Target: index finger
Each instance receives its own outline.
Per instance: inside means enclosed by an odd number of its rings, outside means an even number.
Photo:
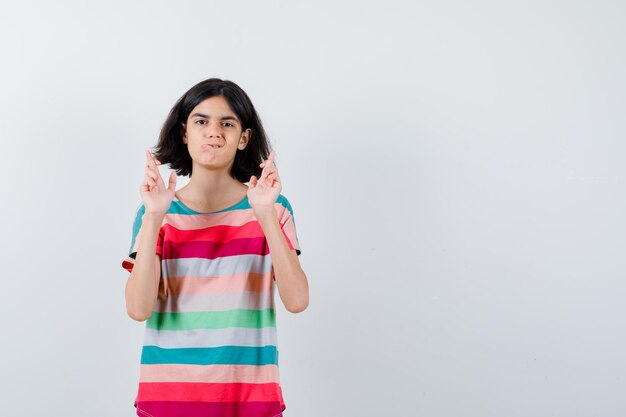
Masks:
[[[146,149],[146,155],[148,160],[148,164],[151,160],[154,164],[154,165],[158,165],[160,164],[160,160],[159,162],[150,151]]]
[[[265,169],[273,165],[275,166],[274,157],[274,151],[272,150],[268,156],[268,160],[267,158],[261,165],[263,166],[263,170],[265,171]]]

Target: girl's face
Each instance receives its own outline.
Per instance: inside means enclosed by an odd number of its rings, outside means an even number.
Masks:
[[[222,169],[229,173],[238,149],[244,149],[248,142],[251,132],[250,127],[243,132],[241,122],[237,116],[231,109],[226,99],[222,96],[215,96],[204,100],[193,109],[183,127],[185,131],[183,141],[187,146],[194,165],[198,164],[213,169]]]

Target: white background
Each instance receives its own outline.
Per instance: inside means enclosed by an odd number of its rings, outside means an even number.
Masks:
[[[293,315],[277,304],[281,376],[287,417],[418,416],[436,417],[625,416],[625,214],[626,7],[618,1],[483,1],[378,2],[204,1],[13,2],[0,5],[0,132],[2,159],[2,268],[1,416],[133,416],[144,324],[125,315],[124,287],[128,274],[120,264],[129,247],[145,157],[173,103],[192,85],[211,76],[234,80],[250,95],[271,138],[285,194],[292,203],[302,253],[300,260],[310,283],[310,306],[302,313]]]

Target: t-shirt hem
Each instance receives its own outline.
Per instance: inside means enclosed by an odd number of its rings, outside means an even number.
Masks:
[[[138,416],[153,417],[155,417],[153,415],[143,410],[137,406],[137,402],[133,404],[136,409],[137,413]],[[283,405],[283,407],[281,411],[277,414],[271,417],[284,417],[283,413],[286,409],[286,405]]]

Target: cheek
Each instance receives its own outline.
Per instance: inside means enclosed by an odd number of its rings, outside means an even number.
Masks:
[[[203,139],[202,140],[203,134],[201,126],[200,128],[196,126],[197,127],[191,127],[189,128],[185,131],[186,137],[188,144],[201,143]]]

